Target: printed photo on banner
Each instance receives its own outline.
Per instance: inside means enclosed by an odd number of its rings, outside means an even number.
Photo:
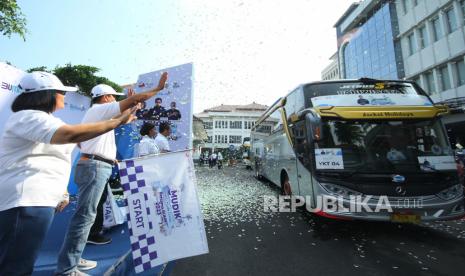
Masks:
[[[146,123],[154,125],[158,136],[160,124],[168,124],[170,128],[170,133],[167,138],[169,143],[170,151],[176,151],[191,148],[192,140],[190,133],[192,133],[192,78],[193,66],[191,63],[181,65],[139,75],[136,84],[132,87],[136,93],[144,92],[154,86],[163,72],[168,72],[169,77],[164,89],[153,98],[143,103],[141,108],[136,113],[138,120],[134,123],[131,131],[135,133],[139,133],[142,126]],[[134,146],[136,152],[138,146]]]

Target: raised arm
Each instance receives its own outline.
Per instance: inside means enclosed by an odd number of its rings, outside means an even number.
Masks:
[[[77,143],[85,141],[94,138],[103,134],[119,126],[130,122],[136,119],[133,113],[135,111],[132,109],[128,109],[120,115],[112,119],[95,123],[91,123],[74,125],[64,125],[58,128],[52,137],[51,144],[60,144]]]
[[[127,98],[119,102],[121,112],[124,112],[126,110],[135,106],[139,103],[143,102],[149,99],[154,96],[160,91],[164,89],[166,81],[168,76],[167,72],[164,72],[161,76],[158,85],[154,88],[146,92],[135,94],[134,93],[131,88],[128,94]]]

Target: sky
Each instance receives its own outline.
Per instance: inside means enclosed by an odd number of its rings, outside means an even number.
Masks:
[[[104,76],[121,85],[137,82],[137,75],[190,62],[194,63],[194,113],[200,112],[205,109],[222,104],[248,104],[253,102],[269,105],[302,83],[320,80],[322,70],[330,63],[329,59],[336,51],[336,30],[332,27],[354,0],[147,0],[130,1],[116,0],[45,0],[41,1],[19,0],[18,4],[26,17],[28,31],[25,41],[15,35],[11,37],[0,36],[0,61],[8,61],[23,70],[38,66],[52,68],[70,63],[74,65],[81,64],[95,66],[101,69],[98,75]]]

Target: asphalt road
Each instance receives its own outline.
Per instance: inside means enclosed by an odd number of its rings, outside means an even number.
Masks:
[[[268,183],[257,181],[250,172],[242,168],[230,168],[226,167],[222,170],[203,168],[197,170],[199,192],[207,231],[210,254],[178,260],[171,275],[265,275],[269,276],[276,275],[465,275],[465,220],[450,222],[440,222],[417,225],[370,222],[342,222],[325,220],[300,210],[294,213],[271,213],[263,211],[263,195],[276,195],[279,191]]]

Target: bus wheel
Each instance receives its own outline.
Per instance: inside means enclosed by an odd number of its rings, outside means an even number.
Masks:
[[[284,195],[292,195],[291,184],[290,186],[289,177],[286,175],[288,174],[285,174],[282,181],[281,188],[281,193]]]

